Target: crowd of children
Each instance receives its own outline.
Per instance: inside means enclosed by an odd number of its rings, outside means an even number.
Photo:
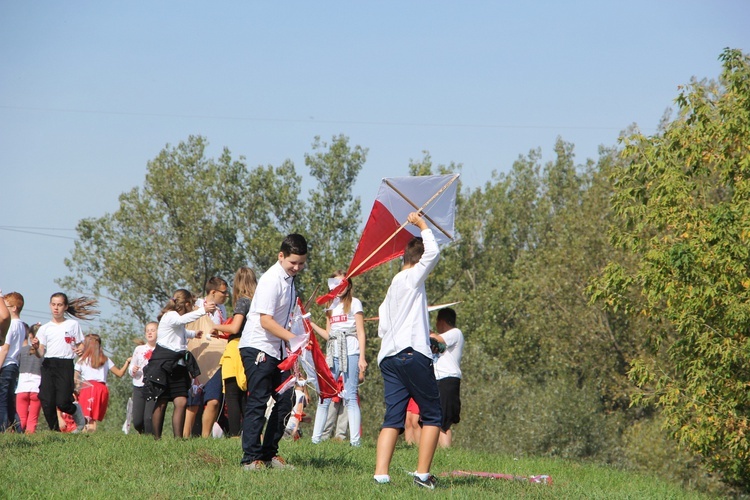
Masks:
[[[108,374],[132,376],[132,395],[128,420],[134,431],[161,437],[168,403],[173,403],[172,430],[176,438],[193,436],[193,427],[200,424],[200,436],[227,434],[241,439],[243,469],[294,468],[279,455],[278,442],[285,434],[298,440],[309,398],[304,377],[280,395],[275,391],[288,376],[277,367],[289,355],[288,343],[296,337],[291,326],[297,295],[294,277],[307,265],[307,242],[303,236],[291,233],[283,240],[275,263],[257,280],[254,272],[245,266],[236,271],[233,281],[232,317],[228,319],[224,303],[229,296],[228,282],[215,276],[207,281],[202,300],[185,289],[174,290],[155,321],[145,324],[145,335],[120,367],[105,354],[99,334],[84,334],[78,321],[97,315],[95,300],[83,297],[70,300],[62,291],[50,297],[51,321],[29,327],[19,319],[25,301],[16,291],[0,298],[0,431],[36,432],[41,409],[50,431],[94,432],[106,414],[109,402]],[[462,334],[455,326],[456,316],[452,309],[439,313],[436,334],[430,331],[424,282],[438,262],[439,250],[432,232],[416,211],[407,217],[422,233],[405,247],[402,270],[394,277],[379,311],[379,336],[382,340],[377,360],[383,379],[386,411],[377,444],[374,481],[389,483],[389,468],[398,437],[406,429],[406,440],[420,446],[414,484],[433,489],[437,481],[429,472],[437,445],[450,446],[452,425],[459,422]],[[339,395],[318,401],[312,437],[313,444],[326,439],[343,409],[352,447],[361,445],[361,421],[358,388],[366,372],[364,311],[343,271],[335,271],[329,281],[332,300],[326,304],[326,328],[311,325],[327,342],[329,367],[340,382]]]

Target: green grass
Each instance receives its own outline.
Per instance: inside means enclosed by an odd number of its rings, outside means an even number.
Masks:
[[[353,448],[344,443],[330,442],[314,445],[306,438],[297,442],[281,441],[281,454],[297,469],[244,472],[240,466],[241,446],[239,439],[201,439],[177,440],[167,436],[158,442],[149,437],[108,432],[73,435],[43,431],[31,436],[0,434],[0,453],[5,463],[0,470],[0,498],[188,498],[192,497],[333,499],[338,498],[421,498],[428,494],[440,498],[583,498],[632,499],[707,498],[658,478],[600,466],[553,459],[523,459],[456,448],[436,451],[432,472],[439,477],[438,490],[431,492],[415,487],[407,472],[415,469],[418,450],[402,445],[397,446],[391,468],[392,484],[376,485],[372,478],[376,446],[371,440],[359,448]],[[441,472],[468,470],[504,473],[522,476],[545,474],[551,476],[553,483],[549,485],[474,477],[440,477]]]

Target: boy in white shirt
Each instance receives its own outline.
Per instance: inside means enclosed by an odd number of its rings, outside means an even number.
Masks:
[[[26,327],[20,319],[20,314],[23,308],[24,302],[23,296],[17,292],[13,292],[1,297],[10,314],[11,321],[4,342],[0,347],[0,433],[13,426],[16,413],[16,400],[15,391],[19,374],[18,356],[26,336]]]
[[[418,212],[411,212],[406,220],[420,229],[422,237],[412,239],[405,248],[402,269],[393,279],[384,300],[379,309],[379,335],[382,339],[378,360],[384,382],[384,392],[386,408],[383,425],[377,442],[375,480],[379,483],[390,482],[389,468],[399,434],[404,430],[407,404],[411,396],[418,404],[423,425],[420,438],[417,469],[414,475],[414,485],[435,489],[436,479],[429,472],[439,437],[442,416],[438,389],[433,368],[429,337],[430,332],[425,285],[427,277],[437,264],[439,257],[439,248],[432,231]]]
[[[291,468],[278,453],[278,443],[283,436],[286,421],[292,409],[291,389],[279,395],[274,390],[284,381],[277,365],[287,356],[285,343],[296,337],[289,329],[291,316],[295,306],[297,297],[293,278],[304,268],[307,258],[307,243],[304,237],[298,234],[290,234],[282,242],[278,256],[278,261],[262,275],[258,282],[239,344],[240,352],[247,380],[248,397],[244,414],[242,439],[243,455],[241,462],[245,470],[252,471],[267,468]],[[265,414],[268,401],[272,396],[276,402],[266,423]],[[261,441],[264,425],[265,432]]]
[[[456,328],[456,312],[451,307],[439,310],[436,322],[437,334],[431,334],[431,338],[435,339],[440,344],[444,345],[445,349],[440,352],[434,364],[435,375],[440,393],[440,399],[443,416],[439,441],[440,448],[450,447],[452,442],[452,425],[459,423],[461,406],[460,393],[460,385],[462,374],[460,367],[464,344],[464,337],[460,329]]]

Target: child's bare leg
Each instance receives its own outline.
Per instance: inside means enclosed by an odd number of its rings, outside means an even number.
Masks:
[[[429,473],[431,465],[438,442],[440,434],[440,427],[424,425],[422,428],[419,444],[418,463],[416,473]]]
[[[219,414],[219,400],[212,399],[207,402],[205,406],[203,411],[202,422],[202,437],[210,437],[213,429],[213,424],[216,420]]]
[[[186,406],[182,436],[184,438],[190,438],[192,434],[192,430],[196,420],[199,406],[195,405]]]
[[[378,438],[376,452],[376,462],[375,475],[387,475],[389,470],[390,463],[394,452],[399,433],[399,429],[391,428],[382,428]]]

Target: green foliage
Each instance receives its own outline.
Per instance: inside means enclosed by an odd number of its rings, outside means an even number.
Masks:
[[[748,357],[750,318],[750,281],[748,277],[750,224],[750,58],[735,50],[726,49],[721,57],[724,67],[719,83],[691,81],[678,95],[679,116],[653,138],[634,133],[624,139],[623,166],[612,173],[615,187],[613,207],[621,222],[613,227],[613,241],[633,255],[633,266],[611,265],[603,278],[611,305],[622,303],[620,299],[636,290],[643,315],[653,320],[648,331],[654,351],[642,353],[634,363],[629,376],[642,390],[635,399],[635,403],[654,403],[662,408],[667,427],[682,444],[703,457],[710,468],[722,472],[727,480],[750,490],[750,443],[747,436],[750,413],[747,387],[750,382],[750,364]]]

